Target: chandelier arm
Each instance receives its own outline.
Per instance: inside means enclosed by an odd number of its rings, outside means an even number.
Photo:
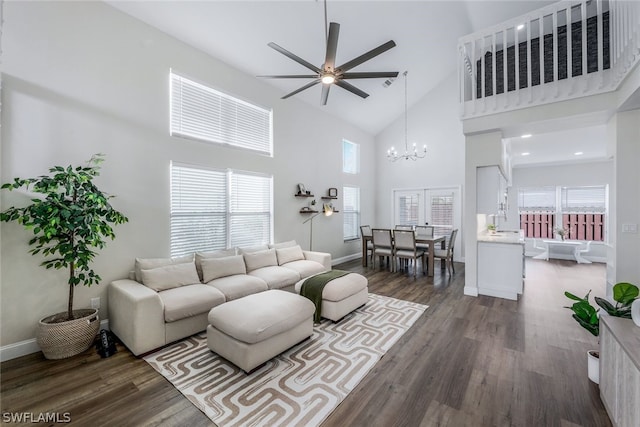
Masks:
[[[409,152],[408,139],[408,85],[407,80],[408,70],[403,73],[405,80],[405,90],[404,107],[405,109],[404,114],[405,150],[404,154],[400,154],[392,147],[387,152],[387,156],[388,160],[394,162],[400,159],[410,160],[414,161],[426,157],[426,145],[424,145],[423,150],[419,153],[415,142],[413,145],[413,150]]]

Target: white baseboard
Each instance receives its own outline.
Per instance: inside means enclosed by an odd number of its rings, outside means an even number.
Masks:
[[[332,265],[335,265],[339,264],[353,260],[361,258],[361,253],[357,253],[355,254],[349,255],[344,257],[333,259],[332,260]]]
[[[516,300],[517,302],[518,297],[518,293],[512,291],[500,290],[485,288],[483,287],[479,294],[494,297],[502,298],[512,300]]]
[[[477,297],[478,295],[478,288],[476,287],[465,286],[464,289],[464,295]]]
[[[41,351],[34,338],[14,343],[0,347],[0,362],[2,362],[23,356]],[[100,328],[103,329],[109,330],[109,319],[105,319],[100,321]]]

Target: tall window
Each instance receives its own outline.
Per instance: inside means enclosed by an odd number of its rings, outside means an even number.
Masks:
[[[452,231],[454,227],[454,196],[452,192],[451,194],[446,194],[430,195],[430,202],[431,224],[434,228],[434,235],[449,235]]]
[[[272,113],[270,109],[255,105],[203,85],[171,72],[170,77],[170,134],[215,143],[241,148],[272,156]]]
[[[606,219],[607,193],[606,186],[583,186],[579,187],[552,187],[519,189],[518,202],[521,226],[525,233],[525,237],[548,238],[555,238],[554,231],[558,226],[568,230],[568,240],[583,240],[604,241]]]
[[[360,189],[357,187],[351,187],[345,186],[343,189],[343,236],[345,241],[359,238],[360,216]]]
[[[351,174],[359,174],[359,145],[343,139],[343,172]]]
[[[398,196],[398,209],[399,225],[419,225],[420,220],[419,217],[419,205],[420,193],[406,193]]]
[[[171,256],[177,256],[198,251],[208,251],[233,247],[265,244],[271,242],[273,225],[272,177],[268,176],[231,170],[221,170],[200,168],[172,163],[171,168]]]

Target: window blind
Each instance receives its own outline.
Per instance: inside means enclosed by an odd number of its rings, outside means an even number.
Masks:
[[[343,187],[343,234],[344,240],[359,239],[360,215],[360,211],[359,188],[355,187]]]
[[[563,213],[604,213],[606,209],[606,190],[605,186],[592,186],[590,187],[563,187],[561,191],[561,200]]]
[[[431,218],[432,222],[431,224],[434,228],[434,235],[445,235],[450,234],[453,229],[453,207],[454,197],[453,199],[453,193],[450,195],[446,195],[430,196],[430,202]]]
[[[518,195],[518,206],[520,212],[556,212],[556,191],[555,187],[542,187],[540,188],[524,188],[519,190]]]
[[[418,225],[419,217],[419,194],[414,194],[412,195],[403,195],[398,197],[399,205],[399,224],[404,225]]]
[[[170,135],[187,137],[214,143],[225,144],[250,150],[272,156],[272,115],[271,110],[249,103],[185,78],[172,72],[170,76],[170,115]]]
[[[199,251],[209,251],[238,246],[241,247],[271,243],[273,226],[272,213],[272,177],[230,170],[219,170],[200,168],[171,163],[171,256],[178,256]]]

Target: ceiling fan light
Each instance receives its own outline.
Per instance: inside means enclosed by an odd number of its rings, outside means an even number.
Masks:
[[[332,74],[324,74],[321,79],[322,83],[325,84],[333,84],[335,81],[336,80],[334,75]]]

